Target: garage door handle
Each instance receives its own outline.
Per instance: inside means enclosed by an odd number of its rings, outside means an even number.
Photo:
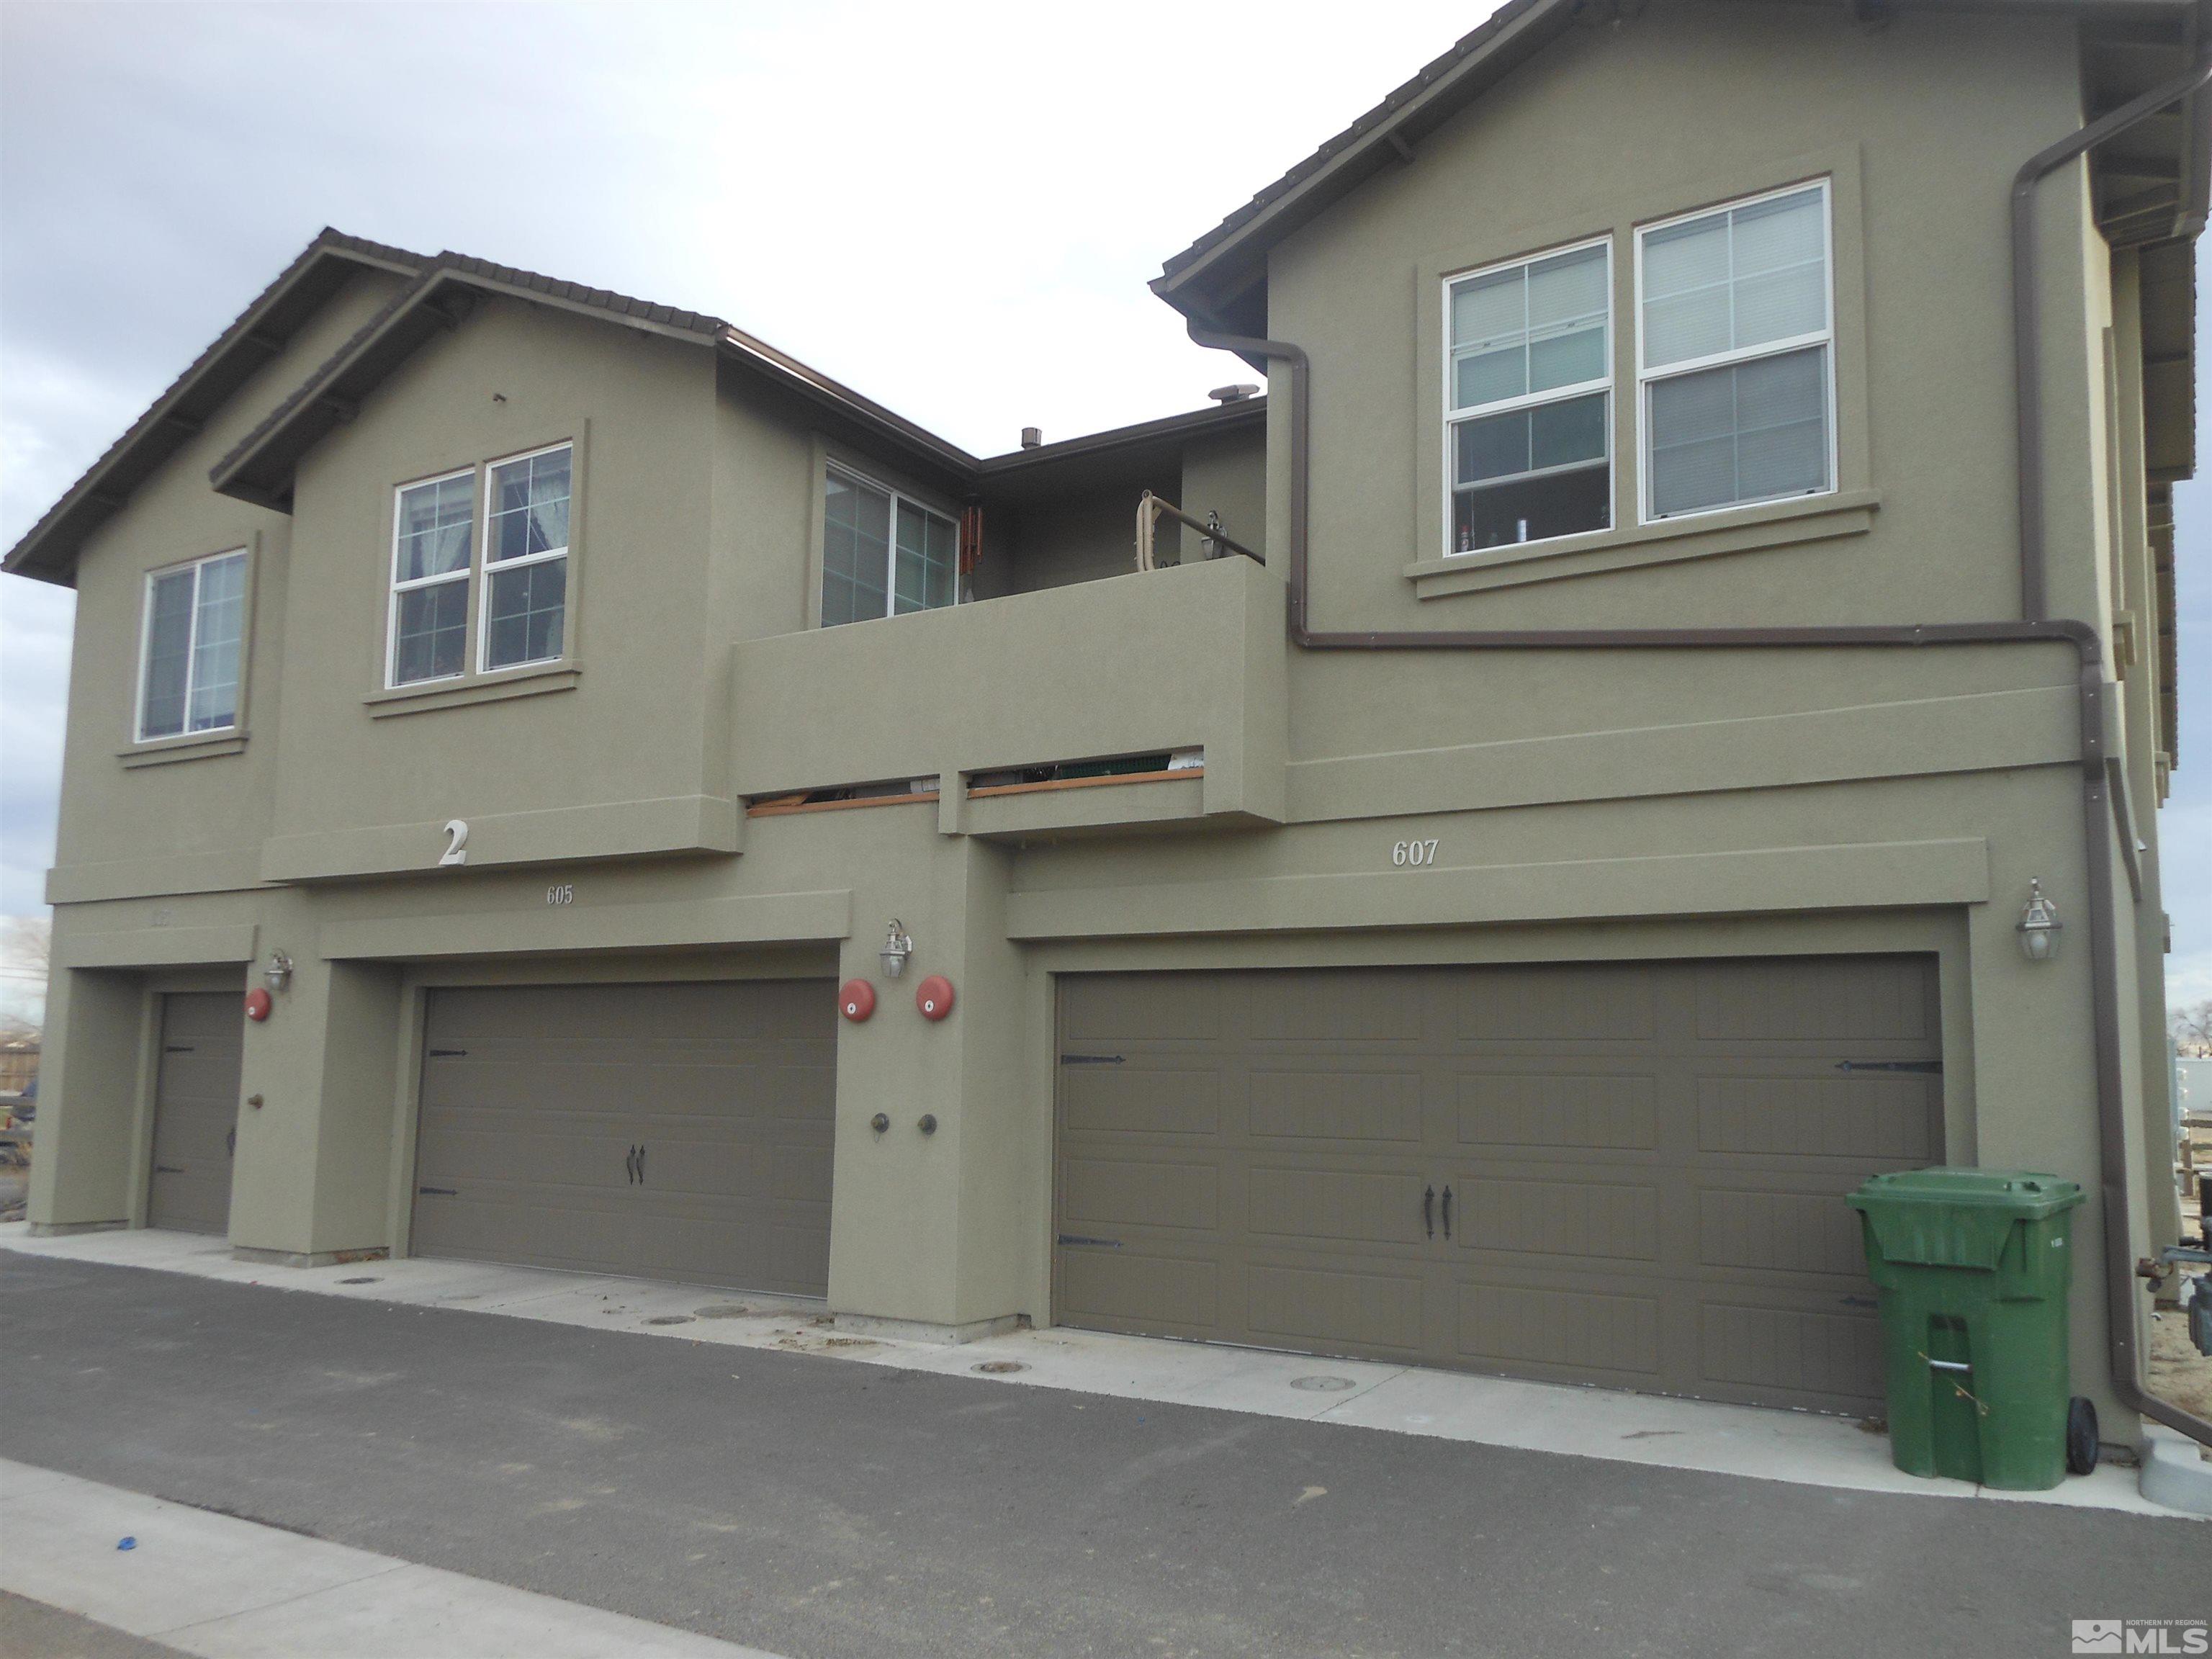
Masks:
[[[182,1173],[185,1172],[182,1166],[172,1166],[157,1164],[154,1167],[156,1173]]]
[[[627,1151],[625,1163],[627,1178],[629,1184],[635,1184],[638,1178],[637,1161],[638,1158],[638,1149],[634,1144]]]
[[[1431,1186],[1425,1189],[1423,1200],[1423,1211],[1425,1235],[1432,1240],[1435,1236],[1435,1221],[1434,1208],[1436,1195],[1435,1188]]]
[[[640,1185],[644,1183],[646,1177],[646,1146],[641,1144],[637,1147],[636,1158],[637,1180]]]
[[[418,1187],[418,1195],[458,1195],[458,1189],[453,1189],[426,1186]]]
[[[1448,1184],[1442,1194],[1442,1212],[1444,1238],[1448,1241],[1452,1237],[1452,1212],[1453,1195],[1451,1188]]]

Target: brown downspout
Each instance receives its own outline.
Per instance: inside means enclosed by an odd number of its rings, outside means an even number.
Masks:
[[[1306,650],[1435,650],[1724,649],[1840,647],[1890,647],[2037,642],[2071,642],[2077,654],[2085,849],[2088,869],[2094,1017],[2112,1384],[2122,1405],[2212,1445],[2212,1424],[2142,1390],[2135,1326],[2136,1282],[2127,1227],[2125,1131],[2112,868],[2114,805],[2106,775],[2103,642],[2091,624],[2045,617],[2039,386],[2040,349],[2033,256],[2033,191],[2035,182],[2094,146],[2212,82],[2212,56],[2191,72],[2148,92],[2032,158],[2016,179],[2013,195],[2016,353],[2022,621],[1895,625],[1690,629],[1449,630],[1316,632],[1309,627],[1310,361],[1302,348],[1290,343],[1223,332],[1189,320],[1188,337],[1200,346],[1285,364],[1290,382],[1286,413],[1290,423],[1287,617],[1290,641]]]

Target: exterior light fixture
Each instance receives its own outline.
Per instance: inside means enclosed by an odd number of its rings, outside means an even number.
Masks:
[[[2045,962],[2056,956],[2063,925],[2056,907],[2041,891],[2039,879],[2031,879],[2031,894],[2017,926],[2022,952],[2032,962]]]
[[[263,975],[271,992],[281,992],[284,990],[294,970],[292,961],[283,951],[273,951]]]
[[[885,942],[879,953],[884,970],[888,978],[898,978],[914,949],[912,939],[903,932],[902,922],[895,917],[889,925]]]

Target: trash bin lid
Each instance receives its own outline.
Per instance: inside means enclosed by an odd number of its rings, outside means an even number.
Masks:
[[[2014,1218],[2039,1219],[2082,1203],[2086,1194],[2079,1183],[2047,1174],[1982,1168],[1942,1166],[1871,1176],[1847,1200],[1862,1211],[1878,1205],[1939,1205],[1948,1208],[1999,1208]]]
[[[1996,1272],[2014,1224],[2057,1215],[2084,1201],[2081,1184],[2043,1173],[1972,1168],[1939,1167],[1874,1176],[1845,1200],[1865,1215],[1866,1224],[1884,1256],[1893,1261]]]

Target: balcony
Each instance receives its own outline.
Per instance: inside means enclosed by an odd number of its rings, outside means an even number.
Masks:
[[[733,648],[735,788],[759,811],[852,804],[811,798],[936,781],[941,828],[990,838],[1029,840],[1158,827],[1272,823],[1282,820],[1285,744],[1284,595],[1281,581],[1250,559],[1224,557],[823,630],[743,641]]]

